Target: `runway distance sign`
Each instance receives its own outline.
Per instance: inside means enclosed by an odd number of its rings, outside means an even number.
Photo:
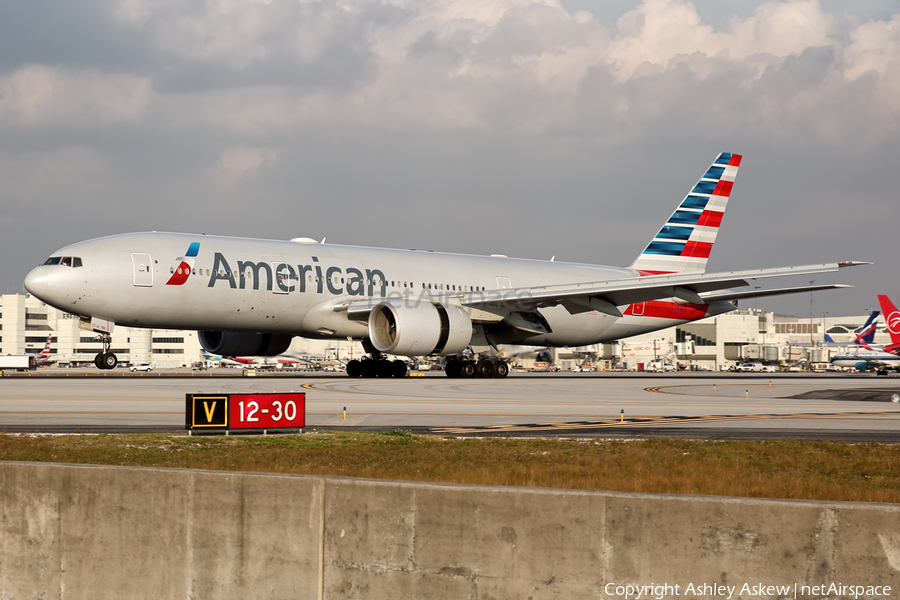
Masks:
[[[186,429],[230,431],[237,430],[291,428],[301,428],[305,426],[305,393],[263,393],[261,394],[186,394]]]

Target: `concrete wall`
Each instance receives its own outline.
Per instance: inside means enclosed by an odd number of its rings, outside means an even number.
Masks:
[[[827,503],[427,484],[322,477],[0,462],[0,598],[60,598],[331,599],[464,598],[468,599],[623,598],[605,585],[680,585],[676,598],[701,597],[686,590],[687,583],[737,586],[732,598],[777,597],[770,594],[739,593],[742,585],[891,585],[890,594],[859,597],[899,597],[900,593],[900,505]]]

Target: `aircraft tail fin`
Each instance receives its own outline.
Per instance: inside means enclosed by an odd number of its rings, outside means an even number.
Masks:
[[[824,342],[828,344],[835,344],[835,342],[831,336],[825,332],[824,337]]]
[[[877,327],[877,321],[878,317],[881,313],[874,310],[866,322],[856,333],[854,344],[866,346],[873,343]]]
[[[35,359],[41,360],[45,360],[49,358],[50,352],[50,346],[52,338],[52,334],[49,334],[45,346],[41,353],[37,354]]]
[[[885,350],[892,353],[900,353],[900,313],[887,295],[878,295],[878,300],[884,316],[884,320],[892,343],[890,346],[885,346]]]
[[[670,273],[704,272],[711,249],[715,241],[720,225],[742,157],[738,154],[721,153],[630,267],[644,275],[652,275]]]

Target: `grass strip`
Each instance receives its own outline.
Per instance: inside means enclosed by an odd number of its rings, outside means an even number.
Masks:
[[[463,438],[412,435],[396,431],[387,433],[321,433],[277,436],[205,437],[159,434],[85,435],[0,434],[0,460],[166,467],[327,475],[487,485],[543,487],[573,489],[891,503],[900,502],[900,446],[891,444],[793,441],[728,441],[661,439],[640,440]]]

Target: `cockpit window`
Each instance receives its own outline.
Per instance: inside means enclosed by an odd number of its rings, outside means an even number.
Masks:
[[[82,259],[79,257],[50,257],[45,261],[44,265],[58,265],[70,267],[82,267]]]

